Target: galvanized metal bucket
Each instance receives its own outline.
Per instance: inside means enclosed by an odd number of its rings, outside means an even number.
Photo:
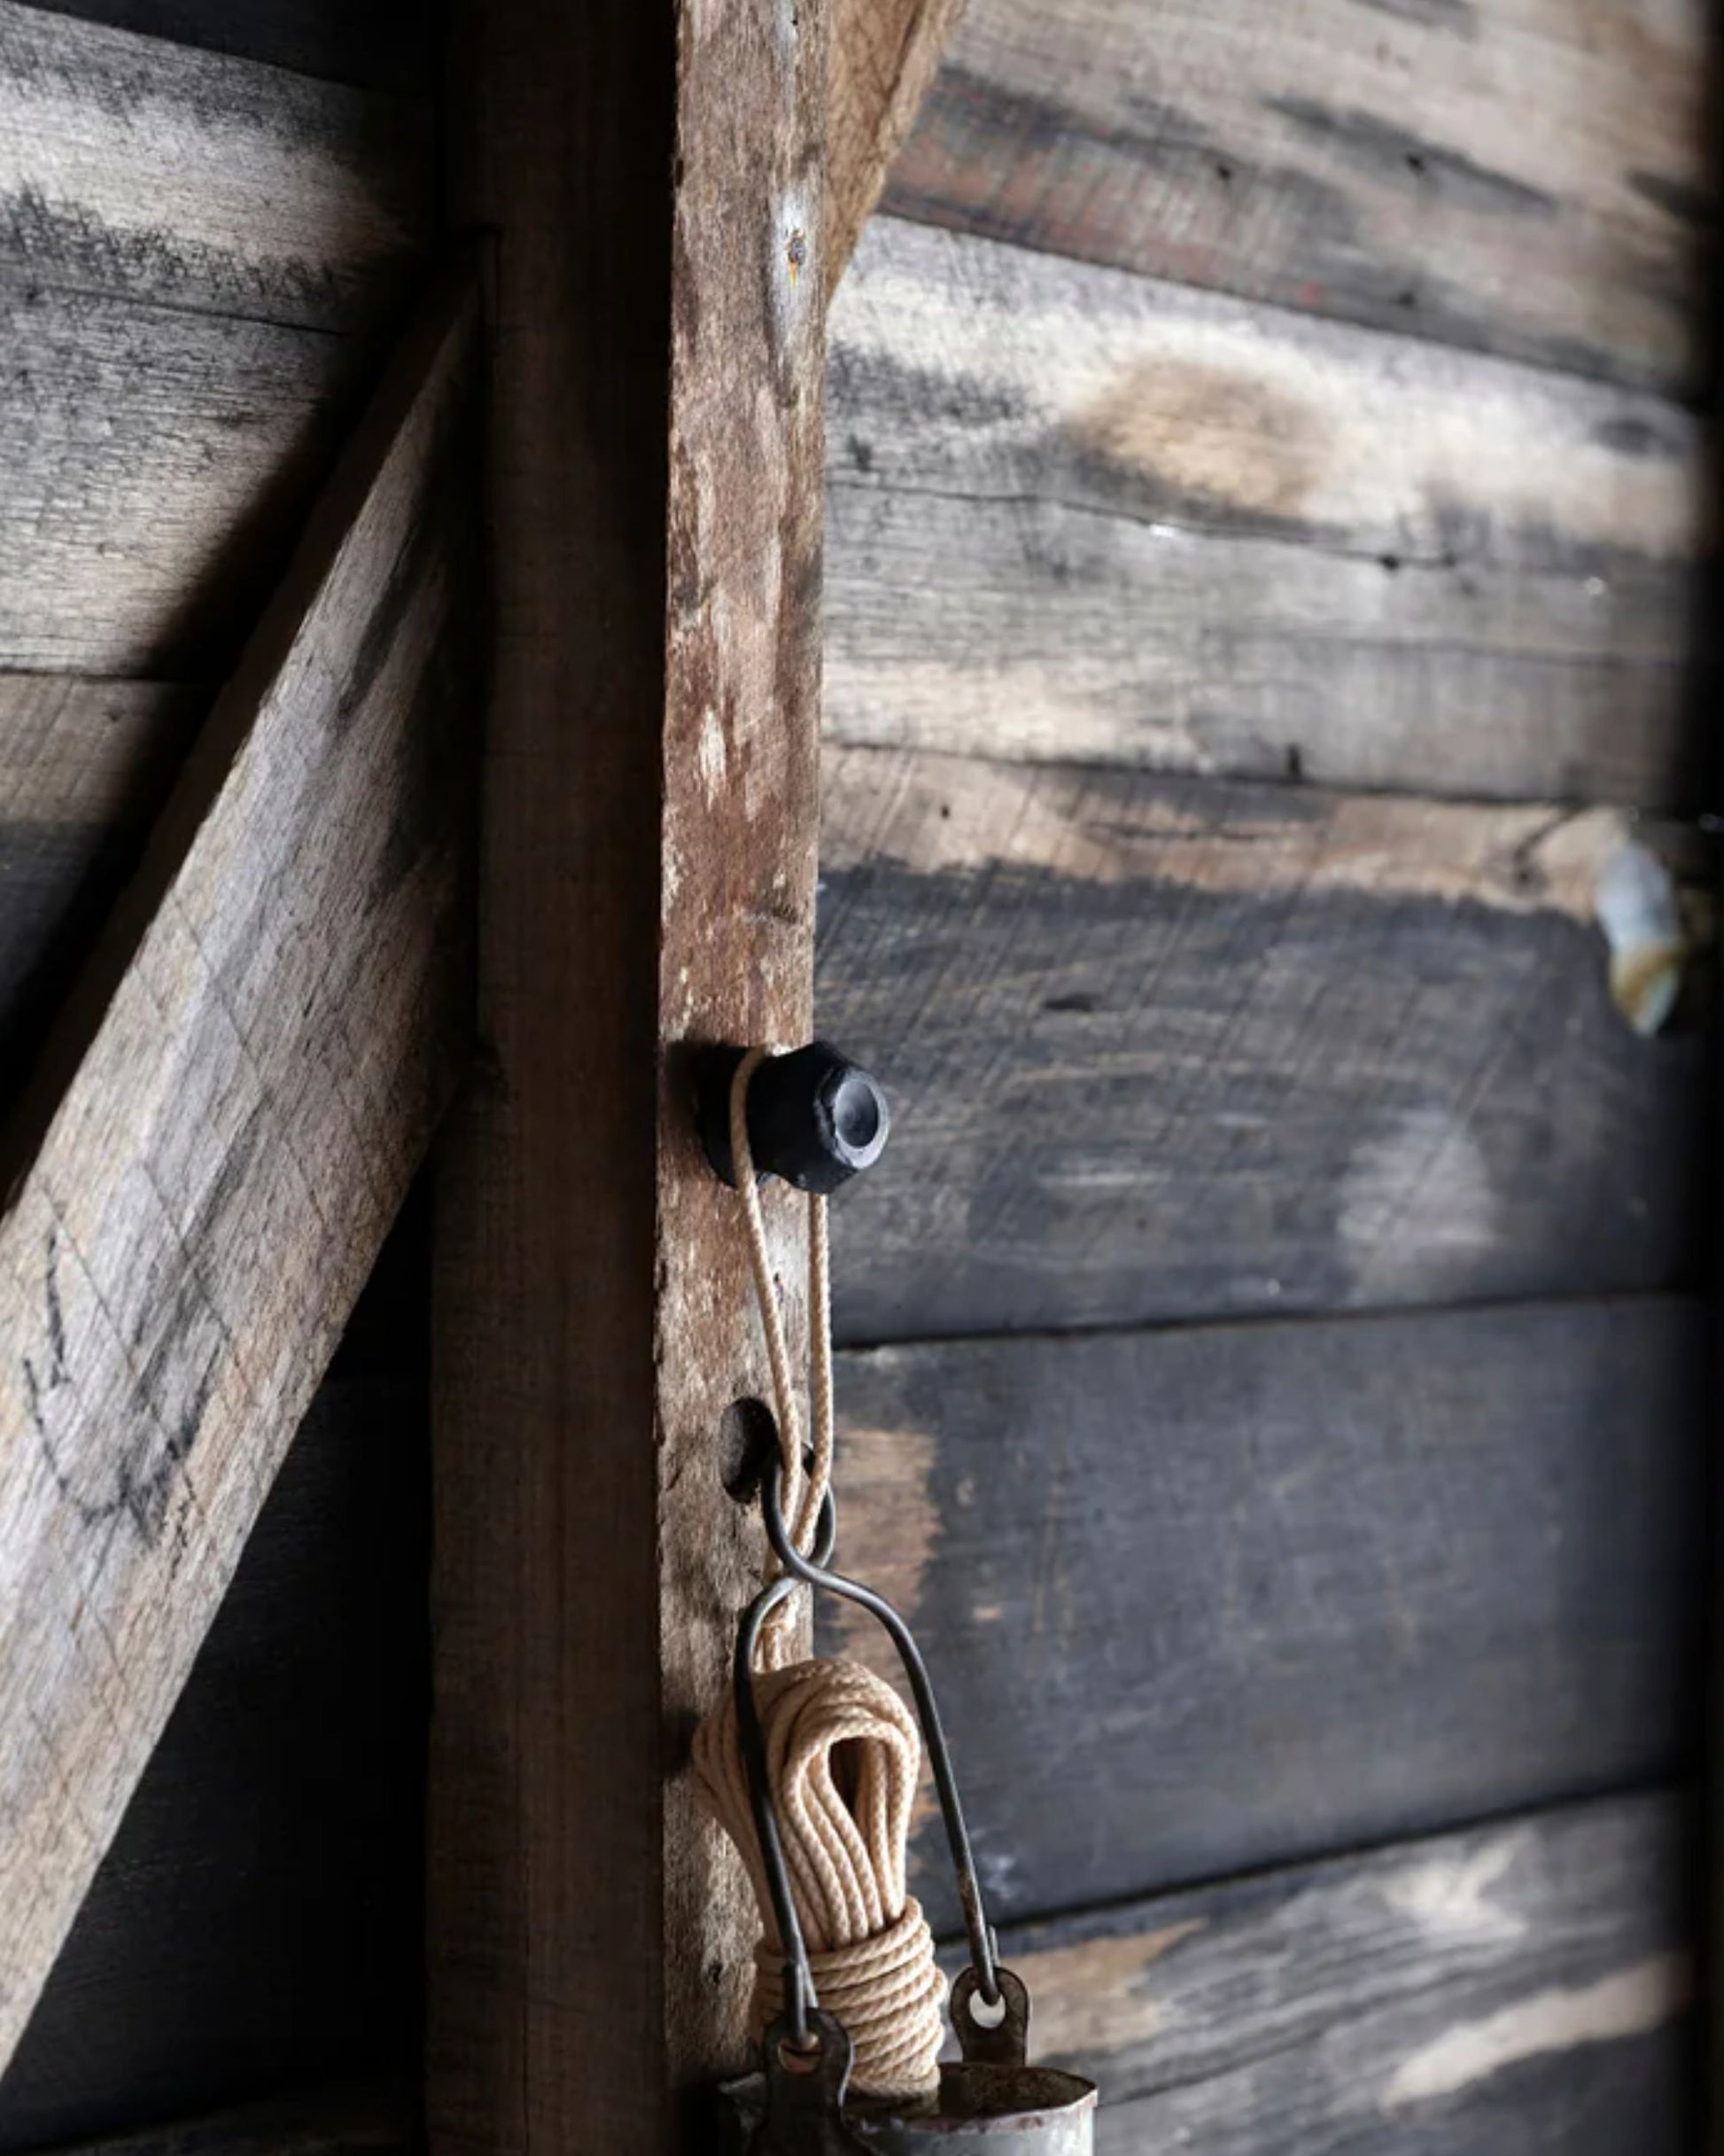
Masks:
[[[1015,2156],[1092,2156],[1095,2086],[1075,2074],[1047,2067],[1006,2067],[965,2064],[943,2067],[937,2112],[874,2115],[853,2111],[850,2120],[865,2144],[886,2156],[953,2156],[1001,2142]]]

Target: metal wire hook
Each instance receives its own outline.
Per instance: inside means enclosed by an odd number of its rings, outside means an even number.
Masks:
[[[890,1637],[910,1683],[933,1771],[959,1889],[976,1989],[990,2010],[1000,2002],[995,1951],[944,1731],[927,1667],[907,1624],[892,1605],[873,1590],[827,1568],[835,1544],[835,1508],[829,1491],[822,1506],[812,1555],[796,1548],[781,1514],[780,1462],[774,1458],[766,1463],[760,1490],[767,1536],[783,1571],[749,1607],[740,1627],[734,1665],[739,1735],[749,1780],[751,1811],[780,1938],[787,1954],[785,1986],[792,2043],[806,2047],[809,2041],[808,2008],[815,2001],[806,1948],[796,1911],[769,1783],[764,1739],[754,1694],[754,1654],[765,1618],[802,1583],[853,1602],[875,1617]]]

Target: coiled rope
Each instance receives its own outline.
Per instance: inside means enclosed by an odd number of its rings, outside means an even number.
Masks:
[[[906,1843],[922,1755],[916,1720],[885,1680],[848,1659],[792,1661],[800,1593],[780,1606],[762,1634],[764,1670],[754,1689],[793,1898],[819,2004],[841,2021],[854,2047],[851,2084],[858,2094],[914,2099],[937,2090],[944,1988],[925,1915],[905,1887]],[[786,1522],[796,1548],[812,1551],[831,1475],[834,1426],[828,1247],[825,1198],[810,1197],[809,1273],[812,1436],[806,1464],[801,1417],[745,1124],[748,1084],[769,1050],[754,1048],[737,1068],[730,1096],[731,1156],[742,1200],[753,1281],[765,1331],[777,1409]],[[749,2028],[757,2043],[782,2009],[783,1952],[754,1829],[734,1701],[729,1693],[695,1732],[693,1763],[706,1799],[748,1865],[765,1931],[757,1949]]]

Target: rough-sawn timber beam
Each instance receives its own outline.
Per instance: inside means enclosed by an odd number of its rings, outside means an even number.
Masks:
[[[725,1495],[719,1430],[727,1405],[768,1388],[734,1200],[705,1169],[692,1132],[687,1052],[701,1041],[796,1040],[810,1025],[817,827],[824,286],[825,0],[469,0],[456,79],[472,86],[458,214],[498,231],[490,474],[496,608],[479,901],[480,1085],[454,1125],[439,1203],[430,1861],[430,2129],[434,2150],[661,2152],[674,2144],[684,2093],[740,2055],[755,1926],[744,1879],[680,1773],[692,1724],[725,1683],[737,1613],[760,1571],[758,1519]],[[766,1195],[778,1273],[800,1331],[804,1211],[781,1188]]]
[[[293,569],[202,737],[6,1148],[10,1186],[0,1218],[0,2065],[8,2058],[163,1726],[265,1496],[425,1146],[447,1089],[460,1033],[463,789],[451,774],[473,687],[468,626],[472,306],[452,290],[411,335],[306,538]]]

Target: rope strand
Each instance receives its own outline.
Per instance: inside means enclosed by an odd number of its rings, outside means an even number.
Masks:
[[[780,1444],[785,1520],[791,1541],[804,1553],[812,1549],[830,1480],[834,1449],[835,1405],[831,1354],[830,1272],[826,1199],[812,1194],[809,1203],[809,1295],[813,1436],[805,1467],[801,1413],[747,1128],[746,1105],[749,1083],[771,1050],[757,1046],[742,1059],[732,1080],[729,1108],[732,1160],[742,1203],[751,1272],[765,1335],[773,1389]],[[767,1620],[762,1648],[768,1669],[782,1667],[794,1647],[797,1618],[804,1598],[799,1592]]]

